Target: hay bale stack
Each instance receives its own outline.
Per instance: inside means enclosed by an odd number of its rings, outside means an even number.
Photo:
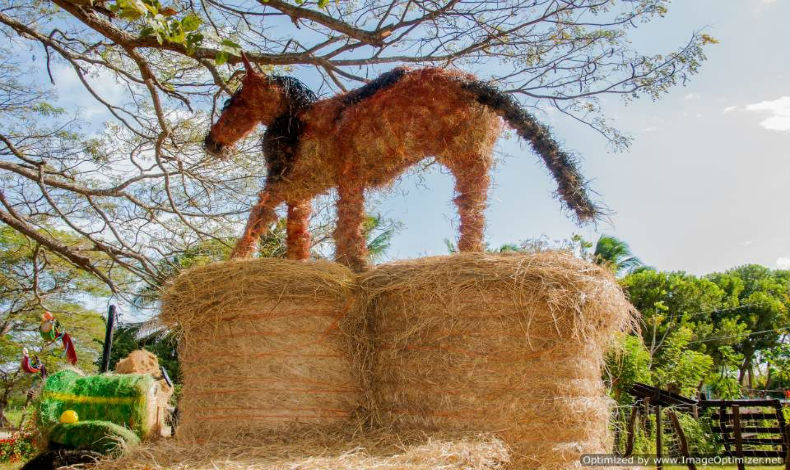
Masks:
[[[311,427],[335,426],[347,423],[359,403],[360,387],[347,352],[348,337],[343,333],[348,312],[354,307],[354,285],[352,273],[342,266],[327,262],[303,262],[275,259],[256,259],[218,263],[188,271],[177,278],[163,298],[161,318],[166,325],[180,325],[183,336],[180,342],[180,360],[184,388],[179,404],[179,425],[176,433],[180,439],[203,439],[249,435]]]
[[[610,400],[606,397],[601,378],[602,351],[614,332],[632,322],[632,310],[611,274],[602,269],[564,253],[553,252],[530,255],[515,254],[503,255],[461,254],[385,264],[361,276],[360,287],[365,294],[371,339],[368,368],[372,379],[367,406],[378,424],[398,430],[496,432],[511,448],[515,468],[577,468],[580,454],[609,452],[610,446],[608,424]]]

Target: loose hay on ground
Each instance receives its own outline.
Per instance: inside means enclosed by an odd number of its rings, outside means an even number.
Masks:
[[[177,431],[179,438],[203,440],[311,426],[338,426],[348,424],[359,402],[361,380],[354,373],[348,351],[348,336],[342,331],[346,329],[347,314],[355,305],[353,274],[344,267],[331,262],[300,262],[276,259],[258,259],[245,261],[218,263],[188,271],[178,277],[163,298],[161,321],[168,325],[177,325],[181,328],[180,361],[184,386],[179,404],[180,426]]]
[[[606,397],[601,379],[603,351],[614,331],[630,326],[634,312],[609,272],[567,254],[553,253],[500,255],[465,254],[393,263],[381,266],[361,276],[360,287],[364,293],[370,340],[365,364],[371,381],[365,404],[375,424],[398,430],[495,432],[512,448],[515,468],[577,468],[582,453],[606,453],[610,448],[608,424],[610,400]]]
[[[359,436],[348,434],[306,432],[302,435],[283,434],[278,439],[216,440],[202,444],[185,444],[166,439],[137,449],[117,460],[99,462],[93,470],[287,470],[502,470],[509,459],[507,448],[502,441],[489,435],[451,434],[428,436],[418,433],[389,434],[380,432]]]

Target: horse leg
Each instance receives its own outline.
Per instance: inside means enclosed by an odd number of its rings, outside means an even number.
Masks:
[[[338,187],[339,199],[337,205],[337,224],[334,234],[336,249],[336,261],[349,267],[356,272],[364,271],[367,267],[367,252],[365,240],[362,231],[364,215],[364,187],[355,181],[341,183]]]
[[[309,230],[309,218],[312,211],[312,204],[310,199],[288,202],[287,235],[287,258],[297,260],[305,260],[310,258],[311,242]]]
[[[252,208],[243,234],[237,242],[230,256],[231,259],[242,258],[249,258],[256,250],[261,236],[268,231],[270,224],[277,219],[275,208],[283,200],[275,195],[269,190],[265,189],[259,193],[259,199],[257,204]]]
[[[491,166],[491,158],[477,154],[471,158],[447,163],[455,178],[455,189],[457,196],[453,199],[459,211],[460,221],[460,235],[458,243],[458,250],[462,252],[483,252],[483,239],[485,224],[485,218],[484,213],[490,181],[489,171]]]

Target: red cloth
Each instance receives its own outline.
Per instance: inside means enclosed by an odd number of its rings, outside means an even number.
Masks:
[[[70,336],[68,333],[64,333],[62,339],[63,345],[68,362],[72,364],[72,365],[76,365],[77,361],[77,355],[72,341]]]
[[[28,373],[38,373],[42,370],[41,369],[40,367],[35,367],[30,364],[30,360],[28,355],[26,353],[22,358],[21,362],[21,366],[22,370]]]

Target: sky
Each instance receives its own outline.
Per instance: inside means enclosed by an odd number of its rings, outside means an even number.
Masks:
[[[600,199],[613,212],[608,221],[592,227],[578,227],[562,213],[559,202],[552,198],[554,182],[527,145],[514,138],[500,141],[499,151],[506,156],[497,163],[487,216],[487,241],[493,246],[544,236],[550,239],[566,239],[576,232],[593,241],[601,234],[614,235],[628,243],[634,253],[647,264],[662,270],[680,270],[700,275],[750,263],[790,269],[790,0],[697,0],[672,3],[667,17],[640,29],[633,42],[645,52],[657,52],[683,44],[693,31],[703,29],[720,43],[706,48],[707,62],[685,87],[677,87],[656,102],[644,99],[624,105],[618,97],[606,97],[604,108],[613,125],[633,138],[633,144],[626,152],[612,153],[602,136],[553,112],[538,113],[552,126],[554,134],[565,146],[583,158],[582,169]],[[451,175],[435,171],[427,175],[407,177],[376,207],[384,216],[401,221],[405,227],[395,236],[389,256],[394,259],[447,253],[444,240],[456,237],[457,219],[452,201]]]
[[[693,31],[702,30],[720,42],[706,48],[708,60],[685,87],[678,86],[655,102],[645,98],[625,105],[619,97],[604,97],[604,110],[614,126],[634,139],[629,150],[613,154],[603,136],[549,109],[537,111],[540,119],[549,124],[562,145],[582,157],[582,170],[603,203],[612,211],[609,220],[594,226],[578,227],[568,218],[552,195],[555,183],[527,144],[513,137],[500,139],[487,216],[486,240],[492,247],[532,238],[568,239],[576,232],[593,241],[601,234],[613,235],[629,243],[633,252],[649,265],[662,270],[681,270],[700,275],[756,262],[773,268],[790,268],[790,0],[696,0],[671,3],[668,16],[637,29],[633,42],[644,53],[666,52],[685,43]],[[393,238],[388,260],[448,253],[444,240],[457,237],[457,215],[452,201],[453,183],[451,176],[436,169],[423,174],[406,176],[391,190],[374,196],[373,211],[402,223],[402,228]],[[101,122],[107,111],[88,96],[74,74],[62,65],[54,71],[61,105],[80,110],[82,118]],[[111,77],[97,77],[107,98],[121,98],[123,91],[113,87]]]

